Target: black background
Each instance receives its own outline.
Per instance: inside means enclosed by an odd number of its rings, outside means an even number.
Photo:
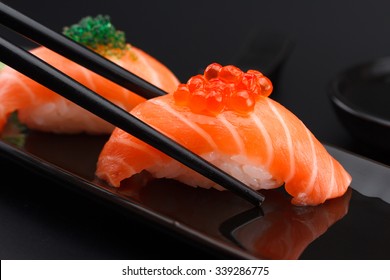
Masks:
[[[183,82],[212,62],[228,63],[242,51],[243,44],[254,31],[263,34],[283,34],[292,41],[294,46],[280,73],[273,81],[275,85],[274,98],[296,114],[321,141],[388,163],[388,156],[363,145],[352,138],[338,120],[327,97],[327,87],[330,81],[344,69],[354,64],[390,55],[390,2],[385,0],[363,1],[317,1],[260,1],[252,0],[230,1],[212,1],[208,0],[188,1],[171,0],[159,1],[121,1],[117,0],[103,1],[80,1],[9,0],[3,2],[20,11],[52,29],[58,31],[88,15],[107,14],[117,28],[125,31],[129,42],[151,54],[169,67]],[[150,259],[181,258],[211,258],[215,256],[194,247],[140,222],[120,214],[116,210],[63,189],[33,173],[0,158],[4,170],[0,191],[0,259],[68,259],[122,259],[141,258]],[[51,200],[39,195],[48,192],[61,199]],[[9,32],[1,28],[0,32],[10,38]],[[21,176],[7,175],[14,171]],[[39,193],[32,190],[39,185]],[[23,45],[27,42],[18,39]]]

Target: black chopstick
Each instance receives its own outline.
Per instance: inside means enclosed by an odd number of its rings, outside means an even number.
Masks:
[[[0,37],[0,60],[6,64],[66,98],[114,125],[120,128],[175,159],[185,165],[220,185],[233,192],[255,205],[260,206],[264,199],[264,196],[250,188],[241,182],[208,162],[159,132],[129,113],[76,81],[30,53]]]
[[[0,1],[0,14],[1,24],[40,44],[58,53],[108,79],[121,86],[130,90],[147,99],[167,94],[166,92],[123,68],[100,55],[79,44],[63,35],[52,30],[30,18],[8,6]]]

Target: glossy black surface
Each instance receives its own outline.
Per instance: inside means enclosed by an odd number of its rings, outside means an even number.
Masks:
[[[4,1],[59,32],[63,26],[76,22],[84,15],[109,14],[118,26],[125,30],[131,43],[149,52],[166,64],[184,81],[211,62],[227,63],[246,53],[246,41],[254,34],[285,34],[293,43],[294,47],[273,82],[276,90],[271,96],[296,114],[321,141],[385,163],[390,164],[389,155],[359,141],[347,131],[336,115],[328,98],[328,86],[331,80],[346,68],[361,62],[388,56],[390,52],[390,38],[388,34],[390,2],[386,0],[362,1],[288,1],[284,0],[266,1],[251,0],[235,1],[218,1],[200,0],[195,3],[177,0],[155,1],[79,1],[8,0]],[[46,178],[42,170],[25,168],[1,155],[2,175],[0,189],[0,258],[5,259],[31,258],[36,259],[194,259],[227,258],[230,255],[192,241],[189,242],[153,223],[147,223],[119,207],[98,198],[91,200],[91,195],[69,184]],[[303,252],[300,258],[388,258],[388,206],[379,199],[371,198],[353,191],[347,215],[329,228],[326,233],[315,240]],[[377,185],[378,173],[364,170],[359,172],[365,180],[363,185]],[[237,228],[236,235],[246,228]],[[263,57],[263,51],[258,50],[259,57]],[[266,35],[262,45],[267,45]],[[79,165],[92,164],[81,161]],[[8,34],[0,28],[0,33]],[[85,159],[90,155],[85,151]]]

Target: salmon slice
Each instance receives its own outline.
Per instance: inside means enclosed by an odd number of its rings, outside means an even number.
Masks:
[[[262,97],[257,101],[253,111],[247,115],[242,115],[232,111],[225,111],[215,116],[194,113],[188,107],[177,105],[172,94],[149,100],[136,106],[131,113],[169,137],[241,180],[255,190],[276,188],[284,184],[286,190],[292,197],[292,203],[298,205],[318,205],[328,199],[342,196],[346,191],[351,181],[351,177],[340,164],[328,153],[324,147],[295,115],[280,104],[268,97]],[[158,178],[164,177],[173,178],[192,186],[222,188],[150,146],[121,130],[116,128],[100,154],[97,164],[96,176],[119,188],[121,181],[145,169]]]
[[[89,112],[13,69],[9,67],[5,67],[0,73],[0,130],[2,129],[10,113],[17,111],[21,122],[26,124],[29,128],[48,132],[65,133],[79,133],[84,132],[93,134],[112,133],[113,126]],[[64,57],[44,47],[37,47],[30,52],[73,78],[82,84],[126,110],[130,110],[145,99],[130,91],[125,89]],[[175,90],[179,82],[175,75],[164,65],[153,57],[136,47],[128,45],[122,56],[105,56],[110,60],[167,92],[171,92]]]

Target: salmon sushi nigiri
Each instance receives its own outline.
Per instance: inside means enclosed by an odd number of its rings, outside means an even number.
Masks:
[[[17,111],[20,121],[25,124],[31,129],[59,133],[76,133],[107,134],[111,133],[114,127],[108,123],[82,108],[13,69],[5,66],[0,72],[0,132],[6,122],[8,117],[12,112]],[[65,35],[95,51],[108,59],[167,92],[171,92],[175,90],[179,83],[178,79],[167,67],[145,52],[127,43],[123,32],[116,30],[111,23],[109,17],[100,15],[94,18],[90,17],[83,18],[79,23],[63,29]],[[145,99],[62,56],[44,47],[38,47],[31,50],[31,53],[57,68],[87,87],[125,109],[130,110],[136,105],[144,101]]]
[[[318,205],[329,199],[342,196],[346,191],[351,181],[351,177],[341,165],[328,153],[324,147],[295,115],[280,104],[268,97],[273,88],[271,81],[258,71],[250,70],[245,73],[233,65],[224,66],[214,63],[206,68],[203,75],[197,75],[188,80],[187,84],[181,84],[174,93],[148,100],[136,106],[131,113],[150,125],[256,190],[277,188],[284,184],[286,190],[292,197],[292,203],[296,205]],[[105,145],[98,159],[96,175],[113,186],[119,187],[123,180],[144,170],[148,171],[156,178],[166,177],[173,178],[191,186],[222,188],[138,139],[116,128]]]

